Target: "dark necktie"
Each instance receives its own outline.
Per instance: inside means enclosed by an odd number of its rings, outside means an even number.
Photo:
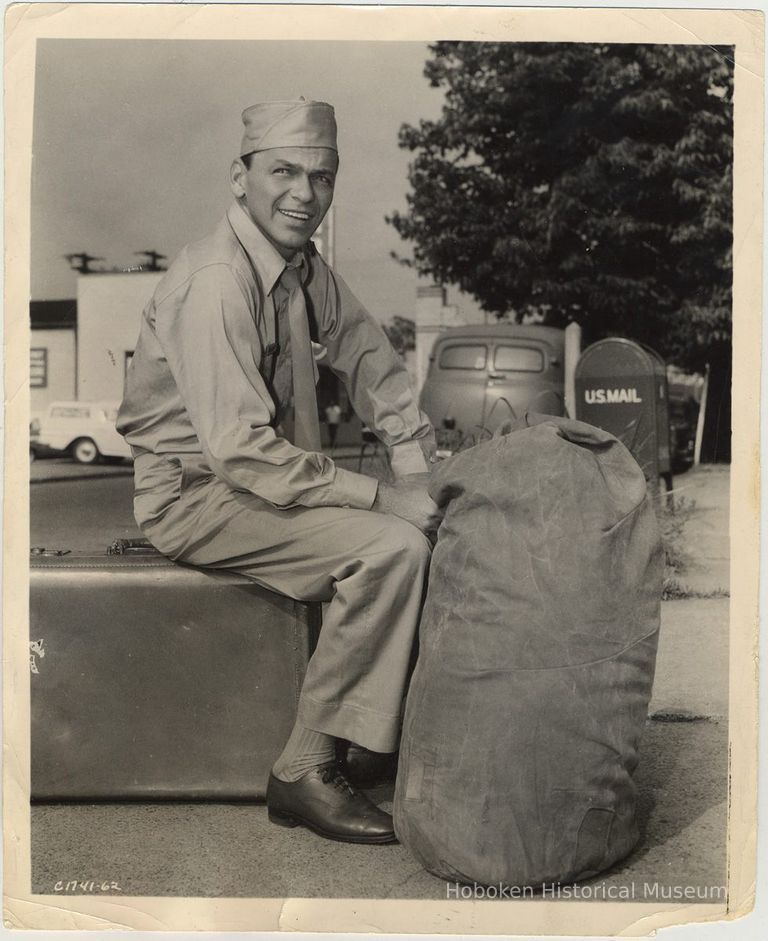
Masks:
[[[301,449],[311,451],[321,451],[321,443],[314,374],[314,360],[312,351],[305,297],[298,270],[294,268],[287,267],[281,276],[280,283],[288,292],[288,320],[290,339],[294,409],[294,424],[293,443]]]

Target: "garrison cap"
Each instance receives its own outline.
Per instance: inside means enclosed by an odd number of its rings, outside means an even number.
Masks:
[[[240,150],[240,156],[257,151],[286,147],[322,147],[337,151],[337,131],[333,106],[324,102],[299,100],[270,101],[258,103],[243,111],[242,118],[245,128]]]

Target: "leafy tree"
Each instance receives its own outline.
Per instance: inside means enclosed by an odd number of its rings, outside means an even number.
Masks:
[[[403,358],[408,350],[415,350],[415,325],[414,320],[395,315],[391,323],[387,324],[383,324],[383,328],[396,352]]]
[[[433,45],[424,73],[432,85],[446,90],[441,118],[401,128],[400,145],[415,154],[409,169],[408,211],[388,218],[403,238],[413,243],[413,257],[405,261],[421,273],[473,295],[486,311],[519,319],[534,311],[556,326],[578,319],[588,343],[605,335],[624,335],[646,342],[682,367],[700,370],[709,362],[727,408],[730,354],[732,251],[732,49],[704,46],[560,43],[497,43],[441,42]]]

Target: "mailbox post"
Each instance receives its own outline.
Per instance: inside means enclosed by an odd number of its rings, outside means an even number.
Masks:
[[[611,433],[625,444],[637,461],[654,489],[658,488],[659,477],[663,478],[668,491],[672,490],[667,381],[665,364],[661,357],[648,347],[623,338],[608,338],[593,344],[580,357],[575,373],[576,417]]]

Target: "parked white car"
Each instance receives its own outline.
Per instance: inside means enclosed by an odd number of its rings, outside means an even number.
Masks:
[[[31,434],[31,451],[38,447],[69,453],[80,464],[94,464],[102,458],[131,458],[130,448],[115,428],[118,406],[116,402],[92,402],[60,401],[51,403],[41,419],[32,423]]]

